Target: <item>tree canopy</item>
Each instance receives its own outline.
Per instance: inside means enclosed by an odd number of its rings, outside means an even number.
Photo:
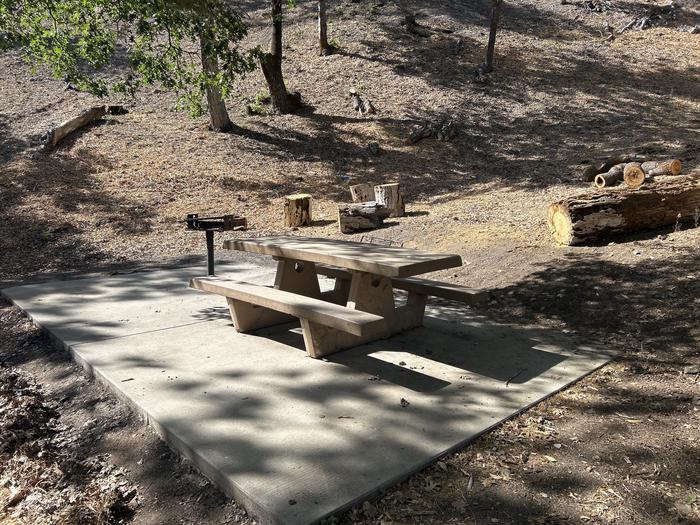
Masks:
[[[19,47],[31,64],[47,66],[55,77],[63,79],[81,89],[103,97],[110,92],[133,93],[142,85],[156,83],[178,94],[179,106],[198,116],[205,110],[201,102],[208,88],[215,88],[225,97],[237,77],[254,68],[260,51],[256,48],[243,52],[235,45],[247,34],[240,13],[224,0],[41,0],[0,0],[0,46],[4,48]],[[125,57],[128,62],[128,68],[110,68],[121,73],[103,74],[104,67]],[[216,69],[201,67],[203,57],[216,64]]]

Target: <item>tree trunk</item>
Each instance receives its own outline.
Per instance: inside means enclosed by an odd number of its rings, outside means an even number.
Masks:
[[[401,191],[399,183],[377,185],[374,189],[377,203],[386,207],[391,212],[390,217],[400,217],[405,215],[405,207],[403,195]]]
[[[222,97],[220,89],[216,85],[208,84],[206,88],[207,101],[210,118],[210,128],[215,131],[225,132],[233,130],[233,125],[229,117],[225,103]],[[212,80],[218,73],[218,62],[216,58],[208,55],[204,37],[200,37],[200,43],[202,67],[207,76]]]
[[[328,44],[327,28],[326,0],[318,0],[318,27],[319,37],[320,55],[325,56],[330,54],[333,52],[333,48]]]
[[[311,195],[307,194],[296,194],[285,197],[284,214],[284,225],[287,227],[295,227],[307,225],[311,225],[312,221]]]
[[[500,18],[503,0],[492,0],[492,4],[490,28],[486,56],[483,69],[488,73],[493,70],[494,60],[494,50],[497,30]]]
[[[272,10],[272,35],[270,47],[270,51],[261,57],[261,68],[268,85],[273,109],[278,112],[284,114],[292,113],[299,107],[300,103],[298,97],[292,96],[288,93],[284,81],[282,71],[282,0],[271,0]]]
[[[374,185],[370,183],[364,183],[350,186],[351,197],[353,203],[360,203],[370,201],[375,201],[375,196]]]
[[[338,214],[338,220],[339,228],[341,233],[353,233],[357,231],[378,228],[383,224],[384,219],[390,215],[390,211],[380,204],[370,200],[370,202],[351,204],[339,207]]]
[[[568,198],[549,206],[548,213],[549,227],[558,243],[566,245],[579,244],[592,241],[602,241],[613,235],[657,228],[683,222],[694,222],[700,215],[700,178],[686,176],[675,180],[654,182],[633,190],[624,189],[586,194]]]

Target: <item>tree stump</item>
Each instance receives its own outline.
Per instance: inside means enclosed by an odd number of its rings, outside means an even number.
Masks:
[[[375,196],[374,185],[370,183],[363,183],[351,186],[350,187],[350,191],[353,204],[354,203],[360,203],[367,202],[375,200]]]
[[[338,210],[338,220],[339,228],[341,233],[353,233],[357,231],[378,228],[383,224],[384,219],[390,215],[391,211],[375,201],[350,204],[344,206],[340,206]]]
[[[311,225],[312,220],[311,199],[311,195],[307,194],[297,194],[293,195],[285,196],[284,215],[284,225],[287,227],[294,227],[307,225]]]
[[[694,222],[700,214],[700,178],[684,176],[674,180],[653,182],[632,190],[623,187],[618,190],[599,191],[567,198],[548,207],[548,220],[550,229],[558,243],[566,245],[579,244],[592,241],[601,241],[613,235],[663,227],[683,222]]]
[[[400,217],[405,215],[405,207],[403,195],[400,189],[399,183],[394,183],[390,184],[385,184],[374,186],[374,192],[377,203],[382,205],[390,211],[390,217]]]

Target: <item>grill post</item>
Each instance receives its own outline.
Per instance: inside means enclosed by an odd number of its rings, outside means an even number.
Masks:
[[[210,276],[215,276],[214,263],[214,230],[205,230],[207,250],[208,274]]]
[[[237,229],[247,229],[247,220],[243,217],[232,215],[226,215],[214,217],[199,217],[198,214],[188,214],[184,221],[188,230],[204,231],[206,236],[207,260],[208,276],[215,276],[214,249],[214,231],[227,231]]]

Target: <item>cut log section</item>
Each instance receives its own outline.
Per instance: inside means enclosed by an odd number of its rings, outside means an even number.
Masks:
[[[645,155],[634,153],[623,153],[621,154],[615,155],[599,163],[592,162],[580,171],[583,182],[594,182],[596,175],[609,172],[614,166],[631,162],[642,162],[648,159]]]
[[[307,225],[311,225],[312,220],[311,195],[307,194],[297,194],[293,195],[285,196],[284,215],[284,225],[287,227],[295,227]]]
[[[682,166],[681,161],[677,159],[670,159],[672,160],[658,161],[650,161],[642,163],[641,167],[648,177],[660,176],[675,176],[680,174]]]
[[[378,185],[374,187],[374,192],[377,203],[382,205],[390,211],[390,217],[400,217],[405,215],[405,205],[403,195],[401,191],[399,183],[388,184]]]
[[[47,132],[44,136],[44,144],[48,147],[54,147],[67,136],[73,132],[102,118],[107,112],[106,106],[96,106],[82,112],[78,116],[63,122],[55,128]]]
[[[378,228],[383,224],[384,219],[390,215],[391,211],[375,201],[351,204],[339,207],[338,212],[338,220],[339,228],[341,233],[352,233],[363,230]]]
[[[674,180],[649,183],[632,191],[625,189],[590,193],[568,198],[548,206],[548,221],[550,229],[559,244],[570,245],[602,241],[614,235],[667,226],[682,222],[693,222],[700,209],[700,178],[685,176]]]
[[[596,175],[594,180],[594,184],[597,188],[601,188],[615,185],[622,181],[625,164],[621,163],[614,166],[606,173]]]
[[[353,204],[354,203],[359,203],[373,201],[375,200],[375,196],[374,185],[370,183],[363,183],[351,186],[350,187],[350,191]]]
[[[637,188],[644,184],[646,176],[644,171],[642,168],[640,163],[636,162],[629,162],[624,167],[623,174],[623,178],[626,185],[631,188]]]

